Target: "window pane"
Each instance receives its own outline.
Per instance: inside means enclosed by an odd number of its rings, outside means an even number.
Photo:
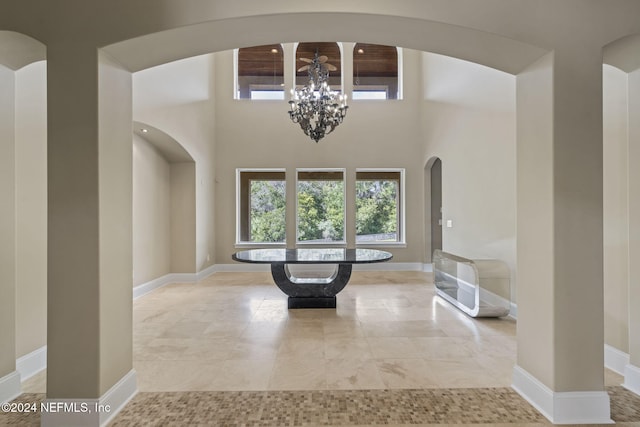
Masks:
[[[327,242],[344,241],[344,178],[342,172],[300,172],[298,176],[298,187],[297,191],[298,203],[297,213],[298,231],[298,241],[311,242]]]
[[[251,90],[251,100],[284,100],[284,91],[256,90]]]
[[[398,55],[397,48],[393,46],[378,45],[374,44],[357,43],[354,47],[353,58],[353,99],[398,99]]]
[[[360,91],[353,91],[353,100],[359,100],[369,99],[382,100],[387,99],[387,94],[386,90],[364,90]]]
[[[307,42],[303,43],[299,43],[296,50],[296,87],[300,88],[309,82],[308,69],[301,69],[308,65],[308,60],[312,60],[317,51],[318,55],[327,57],[326,63],[332,65],[337,68],[329,73],[328,83],[333,91],[340,92],[342,84],[341,77],[341,59],[340,48],[336,42]]]
[[[356,243],[377,242],[399,242],[399,215],[400,172],[358,172],[356,180]]]
[[[284,70],[282,46],[278,44],[244,48],[238,49],[237,67],[238,73],[237,80],[238,84],[237,91],[237,99],[284,99]],[[262,92],[271,92],[270,97],[262,97],[253,95],[255,91]],[[274,93],[279,93],[279,95],[274,95]]]
[[[286,242],[286,226],[285,222],[286,208],[286,188],[284,172],[272,172],[242,171],[240,178],[240,210],[240,240],[244,242],[268,243]]]

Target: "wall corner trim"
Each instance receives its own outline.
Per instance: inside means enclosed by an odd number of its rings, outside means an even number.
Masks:
[[[604,347],[604,355],[605,367],[621,375],[625,375],[625,368],[630,362],[630,355],[612,346],[605,344]]]
[[[604,391],[560,392],[554,392],[518,365],[514,366],[512,388],[554,424],[614,424],[610,416],[610,402],[608,393]]]
[[[640,396],[640,367],[635,366],[631,364],[626,364],[624,371],[624,375],[625,379],[623,385],[627,389]]]
[[[43,405],[51,405],[58,411],[41,411],[41,427],[78,427],[91,425],[98,426],[106,426],[124,407],[137,393],[136,371],[131,370],[103,395],[97,399],[45,399]],[[63,408],[72,410],[61,410],[61,404]]]
[[[16,370],[1,378],[0,379],[0,403],[5,403],[10,401],[18,397],[21,393],[21,384],[20,373]]]
[[[45,369],[47,365],[47,347],[46,345],[16,359],[16,370],[20,373],[21,381],[24,381]]]

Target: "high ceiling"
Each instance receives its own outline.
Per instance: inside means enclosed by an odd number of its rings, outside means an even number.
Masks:
[[[390,77],[397,76],[398,65],[396,48],[392,46],[387,46],[359,43],[354,48],[354,70],[360,77]],[[241,48],[238,57],[238,76],[283,76],[282,46],[278,44]],[[307,64],[298,58],[313,58],[316,52],[320,55],[328,56],[327,62],[337,67],[336,71],[331,72],[331,75],[341,75],[340,50],[336,42],[317,42],[315,43],[299,43],[296,53],[296,70]],[[297,76],[306,76],[306,71],[297,72]]]

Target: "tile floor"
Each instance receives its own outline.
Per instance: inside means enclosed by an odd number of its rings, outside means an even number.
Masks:
[[[337,309],[308,309],[288,310],[286,296],[274,285],[269,273],[217,273],[197,284],[173,284],[134,300],[133,355],[141,399],[158,399],[153,392],[290,391],[358,391],[369,393],[378,390],[387,390],[456,389],[509,388],[516,355],[516,322],[511,319],[471,319],[436,296],[430,274],[419,272],[354,272],[351,282],[338,296]],[[41,393],[45,391],[45,374],[39,374],[23,384],[26,393]],[[606,385],[615,386],[622,382],[622,377],[607,370]]]
[[[337,309],[318,309],[288,310],[286,297],[273,283],[269,273],[217,273],[199,284],[171,285],[137,299],[134,304],[134,364],[140,391],[286,390],[438,388],[447,387],[509,387],[516,353],[516,322],[510,319],[490,319],[472,320],[436,297],[429,274],[418,272],[356,272],[351,282],[338,296]]]

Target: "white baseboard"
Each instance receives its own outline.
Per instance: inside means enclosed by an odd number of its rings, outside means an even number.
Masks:
[[[8,402],[18,397],[21,393],[21,386],[20,373],[16,370],[5,376],[0,379],[0,403]]]
[[[604,346],[604,357],[605,367],[621,375],[624,375],[625,368],[630,362],[630,355],[616,348],[606,344]]]
[[[629,363],[625,366],[624,373],[625,380],[624,381],[623,386],[634,393],[640,396],[640,367],[635,366]]]
[[[424,271],[423,263],[405,263],[386,262],[382,263],[353,264],[353,271]],[[270,264],[238,263],[236,264],[215,264],[215,272],[270,272]]]
[[[47,363],[47,347],[46,345],[17,359],[16,360],[16,370],[20,373],[21,381],[24,381],[43,370],[46,369]]]
[[[136,371],[132,370],[102,396],[97,399],[47,399],[42,403],[53,410],[47,411],[41,411],[41,426],[48,427],[73,427],[96,426],[106,426],[137,393]]]
[[[215,264],[215,272],[270,272],[271,270],[270,264],[266,264],[238,263],[232,264]]]
[[[197,273],[170,273],[134,287],[133,290],[133,300],[139,297],[169,284],[178,283],[195,283],[203,279],[216,272],[216,266],[212,265]]]
[[[513,381],[512,388],[554,424],[612,424],[610,413],[610,402],[608,393],[604,391],[582,392],[554,392],[522,368],[516,365],[513,372]]]
[[[422,271],[425,272],[433,272],[433,264],[431,263],[425,263],[423,264],[422,265]]]
[[[196,280],[198,281],[202,280],[215,273],[216,271],[216,265],[214,264],[200,271],[196,274]]]
[[[382,263],[356,264],[353,265],[353,271],[423,271],[423,263],[413,263],[391,262],[384,262]]]

